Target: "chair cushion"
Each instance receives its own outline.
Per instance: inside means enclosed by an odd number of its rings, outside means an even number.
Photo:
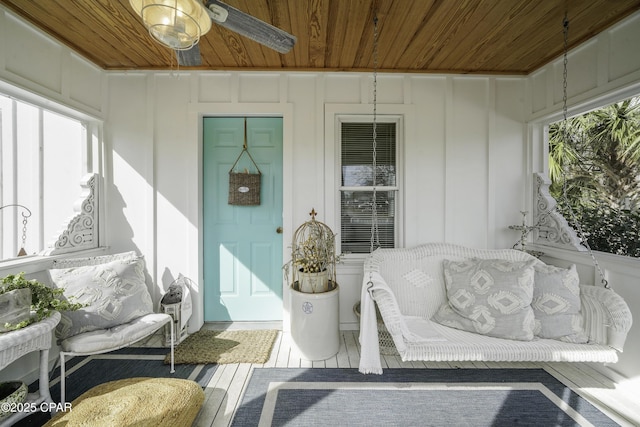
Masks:
[[[61,312],[62,318],[56,330],[57,337],[62,340],[81,333],[109,328],[129,322],[139,317],[153,312],[153,304],[145,280],[143,258],[130,253],[113,256],[87,258],[57,262],[54,267],[65,266],[65,268],[56,268],[49,270],[51,280],[55,287],[65,288],[65,296],[72,297],[78,302],[89,305],[76,311]]]
[[[541,264],[535,266],[535,274],[532,305],[536,322],[535,335],[544,338],[558,339],[566,342],[577,343],[586,343],[588,339],[583,329],[583,319],[581,313],[581,307],[579,278],[575,264],[568,268],[563,268]]]
[[[76,335],[68,338],[60,342],[62,351],[79,355],[102,353],[115,350],[129,345],[150,335],[164,325],[172,321],[171,315],[160,313],[154,313],[145,315],[125,324],[120,325],[107,329],[102,329]]]
[[[534,264],[538,261],[510,261],[499,259],[470,259],[461,261],[444,260],[443,265],[448,302],[443,304],[434,316],[433,320],[446,326],[495,337],[528,341],[534,338],[533,332],[535,324],[533,311],[531,305],[533,294]]]

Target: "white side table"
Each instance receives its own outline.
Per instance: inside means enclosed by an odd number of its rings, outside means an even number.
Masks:
[[[17,359],[28,353],[39,350],[40,356],[39,389],[37,392],[28,394],[26,402],[33,402],[37,408],[42,402],[54,403],[50,395],[49,384],[48,354],[51,346],[52,336],[52,331],[59,322],[61,317],[59,312],[54,312],[51,316],[37,323],[30,325],[25,328],[18,330],[0,334],[0,371]],[[0,425],[0,427],[10,426],[19,420],[32,414],[32,412],[20,412],[14,414],[3,421]]]

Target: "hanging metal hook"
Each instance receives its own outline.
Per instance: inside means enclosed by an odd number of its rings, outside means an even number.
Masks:
[[[26,250],[25,252],[26,236],[28,219],[32,214],[30,210],[26,206],[19,204],[9,204],[1,207],[0,206],[0,210],[10,207],[15,207],[20,208],[25,210],[26,212],[20,212],[23,218],[22,223],[23,223],[22,234],[22,246],[18,253],[18,257],[27,255]]]
[[[373,290],[374,284],[371,278],[367,283],[366,285],[367,287],[367,291],[372,298],[373,298]]]
[[[24,209],[27,213],[28,214],[22,213],[23,218],[27,218],[31,216],[32,214],[30,210],[26,207],[24,205],[16,204],[7,204],[9,205],[2,206],[1,205],[0,210],[10,207],[18,207]]]

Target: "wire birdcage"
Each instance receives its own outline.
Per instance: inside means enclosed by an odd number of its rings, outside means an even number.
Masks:
[[[315,219],[316,212],[312,209],[311,220],[304,223],[294,232],[292,244],[292,281],[294,289],[304,292],[314,293],[331,291],[336,285],[336,270],[335,265],[338,260],[335,250],[335,235],[329,226]]]

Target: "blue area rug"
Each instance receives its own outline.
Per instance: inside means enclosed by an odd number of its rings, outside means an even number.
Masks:
[[[572,426],[591,425],[599,427],[619,425],[542,369],[386,369],[383,375],[362,375],[355,369],[299,369],[265,368],[254,370],[244,396],[232,424],[239,427],[263,425],[274,426],[443,426],[451,427],[514,426]]]
[[[169,350],[165,348],[139,348],[131,347],[99,355],[83,357],[75,357],[67,361],[66,366],[67,375],[66,384],[66,400],[70,402],[93,387],[107,382],[121,379],[137,377],[159,377],[190,379],[205,387],[213,376],[218,365],[213,364],[201,365],[191,365],[185,364],[175,365],[175,373],[170,373],[170,366],[164,363],[164,359]],[[14,426],[41,426],[50,419],[50,414],[37,413],[18,422]],[[59,366],[50,374],[50,392],[54,402],[60,402]],[[37,381],[30,385],[30,391],[35,391],[39,386]]]

